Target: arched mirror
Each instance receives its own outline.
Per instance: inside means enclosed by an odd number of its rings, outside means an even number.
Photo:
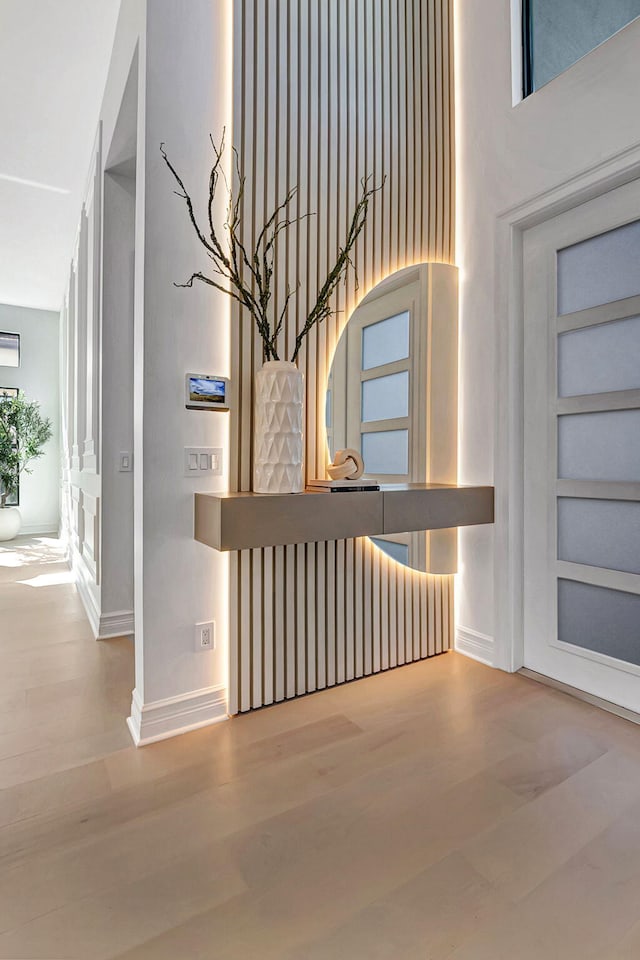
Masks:
[[[348,447],[358,451],[364,460],[365,475],[383,484],[457,483],[457,268],[447,264],[425,263],[400,270],[375,286],[351,315],[337,346],[327,382],[326,427],[330,456]],[[447,573],[455,572],[455,534],[450,531],[408,531],[404,533],[372,538],[376,545],[395,560],[421,571]]]

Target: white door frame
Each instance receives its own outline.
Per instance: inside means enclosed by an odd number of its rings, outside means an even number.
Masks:
[[[495,460],[495,547],[494,558],[495,610],[494,666],[512,672],[524,666],[523,582],[523,493],[524,487],[523,454],[524,449],[523,344],[524,291],[523,284],[523,235],[526,230],[628,182],[640,178],[640,143],[570,178],[562,184],[517,205],[498,215],[496,223],[496,342],[495,347],[496,379],[500,392],[495,405],[494,438]]]

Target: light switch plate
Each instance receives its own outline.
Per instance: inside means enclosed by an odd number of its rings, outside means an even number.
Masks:
[[[133,466],[133,458],[131,453],[127,451],[122,451],[119,455],[119,464],[118,468],[119,472],[132,472]]]
[[[223,450],[221,448],[184,447],[184,474],[186,477],[221,476],[223,465]]]

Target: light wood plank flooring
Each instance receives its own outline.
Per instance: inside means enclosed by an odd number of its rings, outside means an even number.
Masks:
[[[522,677],[498,673],[457,655],[447,655],[281,705],[136,751],[125,727],[133,679],[133,655],[129,639],[94,643],[55,541],[43,539],[0,545],[0,959],[157,960],[484,960],[636,960],[640,955],[640,728]]]

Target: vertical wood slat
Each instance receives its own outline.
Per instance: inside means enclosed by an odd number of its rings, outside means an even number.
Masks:
[[[239,553],[230,556],[229,567],[229,685],[227,698],[229,714],[235,714],[240,710],[239,695],[239,663],[240,659],[239,642],[240,637],[237,619],[237,605],[240,588],[238,573],[239,561]]]
[[[244,588],[239,595],[240,602],[239,613],[239,634],[244,640],[240,647],[240,709],[244,711],[250,709],[254,704],[251,697],[252,667],[253,652],[250,640],[251,634],[251,551],[245,550],[240,552],[240,563],[239,574],[240,582]]]
[[[296,579],[296,691],[299,696],[307,692],[306,677],[306,571],[306,560],[307,544],[298,544],[296,548],[295,569]]]
[[[274,557],[273,582],[275,603],[274,618],[274,631],[273,635],[274,647],[275,681],[274,699],[278,702],[285,699],[286,683],[285,671],[286,667],[285,662],[286,645],[285,626],[286,593],[285,586],[285,546],[275,546],[274,551]]]
[[[307,544],[306,566],[307,586],[306,595],[307,617],[307,688],[308,692],[314,691],[317,687],[316,662],[316,593],[315,584],[316,566],[315,559],[316,553],[314,544]]]
[[[298,359],[306,382],[306,477],[322,475],[325,466],[324,397],[326,378],[337,340],[350,313],[364,295],[383,276],[406,263],[451,258],[454,247],[452,44],[451,0],[234,0],[234,120],[232,137],[246,177],[243,217],[245,239],[249,245],[270,211],[290,186],[298,185],[297,213],[315,213],[294,228],[278,246],[275,281],[275,306],[282,303],[287,283],[301,282],[280,343],[281,356],[290,356],[295,338],[344,234],[364,174],[371,173],[377,185],[387,176],[384,190],[375,196],[355,256],[360,288],[352,274],[336,298],[337,313],[308,337]],[[244,551],[230,559],[230,712],[248,709],[448,650],[453,628],[453,579],[415,574],[400,567],[365,539]],[[253,415],[252,376],[262,361],[261,344],[249,320],[234,310],[232,329],[232,359],[237,403],[231,417],[230,489],[247,490],[251,488]]]
[[[396,566],[395,591],[396,627],[396,638],[397,664],[400,665],[406,663],[405,646],[405,593],[404,584],[406,573],[406,568],[401,565]]]
[[[337,543],[336,576],[336,683],[343,683],[346,678],[346,647],[345,624],[345,578],[346,574],[345,561],[346,542],[340,539]]]
[[[345,606],[346,610],[345,623],[346,663],[346,680],[352,680],[355,676],[355,647],[354,638],[355,634],[354,609],[354,552],[356,540],[347,540],[345,550]]]
[[[327,544],[319,541],[316,545],[316,594],[317,598],[316,615],[316,656],[317,686],[320,690],[326,686],[327,668],[326,670],[327,652],[326,643],[327,639],[326,622],[326,552]]]
[[[264,653],[264,704],[273,703],[275,695],[274,688],[274,645],[273,624],[274,620],[273,599],[274,594],[273,585],[273,548],[269,547],[262,551],[257,551],[253,563],[258,564],[262,559],[263,597],[263,604],[264,608],[262,626]]]
[[[390,563],[388,569],[389,597],[389,667],[397,667],[399,663],[398,654],[397,631],[397,576],[400,569],[395,563]]]
[[[296,549],[294,545],[286,545],[285,550],[285,560],[286,574],[285,578],[287,603],[285,608],[286,664],[286,679],[285,686],[287,699],[293,697],[297,694],[296,659],[296,637],[297,633],[296,592],[297,577],[296,572]]]
[[[362,552],[362,539],[357,539],[354,544],[354,617],[355,677],[362,677],[364,673],[363,642],[363,607],[362,603],[363,585]]]
[[[326,686],[333,686],[336,682],[336,556],[337,542],[327,542],[326,547],[326,646],[327,650],[326,671]]]
[[[381,607],[380,574],[380,550],[374,550],[371,544],[367,544],[367,551],[371,557],[372,569],[372,600],[371,607],[372,629],[372,670],[375,674],[381,670]]]
[[[264,676],[264,648],[263,630],[264,610],[262,594],[262,567],[260,550],[251,550],[252,587],[251,596],[252,650],[252,663],[251,694],[253,707],[265,703]]]

